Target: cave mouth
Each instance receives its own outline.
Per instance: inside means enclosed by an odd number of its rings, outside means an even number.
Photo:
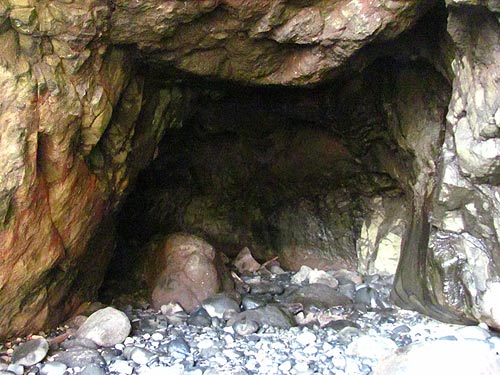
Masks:
[[[378,58],[361,72],[313,88],[253,87],[202,80],[175,82],[154,75],[145,83],[151,93],[173,86],[183,97],[182,111],[165,131],[152,163],[140,174],[134,187],[117,215],[118,244],[101,292],[105,299],[141,286],[141,259],[145,258],[144,247],[155,236],[184,232],[200,236],[231,258],[247,246],[259,262],[277,257],[284,269],[297,270],[302,265],[325,269],[349,269],[365,274],[395,275],[401,251],[411,239],[412,218],[420,212],[430,182],[435,174],[444,132],[444,120],[451,90],[449,81],[425,59],[403,56]]]
[[[161,129],[156,136],[160,140],[152,162],[143,169],[116,215],[117,245],[100,293],[103,300],[107,301],[120,294],[147,290],[144,262],[151,255],[146,244],[156,238],[178,232],[197,235],[231,258],[246,247],[261,262],[277,258],[284,269],[297,270],[303,265],[326,270],[347,269],[364,274],[396,275],[395,291],[399,278],[412,285],[420,285],[421,252],[426,246],[429,235],[427,213],[438,176],[447,109],[451,94],[450,45],[446,31],[446,10],[440,5],[428,13],[411,29],[390,42],[369,44],[353,59],[353,63],[333,80],[311,87],[255,86],[185,75],[148,62],[137,69],[145,77],[139,127],[143,129]],[[422,296],[425,292],[417,288],[411,293]]]

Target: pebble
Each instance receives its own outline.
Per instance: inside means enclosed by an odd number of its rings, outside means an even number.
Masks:
[[[83,323],[76,333],[77,337],[91,340],[99,346],[106,347],[111,347],[124,341],[130,333],[131,329],[131,324],[129,319],[126,314],[112,307],[106,307],[95,312]]]
[[[64,363],[67,367],[78,367],[83,368],[91,364],[101,365],[105,365],[106,363],[104,359],[98,351],[94,349],[82,348],[74,348],[67,350],[58,352],[53,355],[54,360]]]
[[[133,373],[134,369],[129,363],[128,361],[119,359],[110,364],[109,369],[109,370],[113,372],[113,371],[121,374],[131,375]]]
[[[161,341],[165,338],[164,337],[161,333],[157,332],[156,332],[151,335],[151,339],[155,341]]]
[[[315,343],[316,339],[316,335],[309,331],[304,331],[298,335],[296,339],[298,343],[299,343],[303,346],[306,346]]]
[[[26,366],[31,366],[40,362],[45,358],[47,354],[49,349],[49,345],[46,339],[42,338],[32,340],[28,341],[18,346],[14,351],[12,355],[12,363],[21,365]]]
[[[190,352],[190,348],[188,344],[185,339],[178,337],[169,342],[169,343],[167,347],[169,352],[171,355],[179,357],[183,357],[187,356]]]
[[[11,364],[7,367],[7,371],[9,371],[17,375],[23,375],[24,373],[24,366],[19,364]]]
[[[163,305],[160,312],[146,309],[125,308],[134,328],[131,335],[109,347],[104,347],[93,340],[79,335],[62,343],[49,359],[28,368],[20,367],[31,375],[106,375],[262,375],[307,375],[311,374],[334,375],[398,375],[433,374],[432,369],[436,368],[442,370],[439,374],[452,373],[458,375],[464,373],[444,371],[440,364],[431,369],[426,367],[431,360],[414,359],[421,352],[434,361],[453,361],[445,357],[458,352],[453,345],[472,342],[479,343],[487,358],[496,359],[496,353],[500,351],[500,337],[483,325],[466,327],[441,323],[415,312],[387,307],[392,280],[384,277],[368,277],[361,285],[361,278],[355,273],[334,271],[322,274],[334,277],[340,282],[337,288],[316,282],[311,284],[308,276],[300,285],[291,283],[293,274],[286,272],[271,275],[266,269],[253,274],[240,276],[252,288],[261,288],[262,294],[252,294],[243,288],[241,299],[242,312],[237,312],[234,300],[228,301],[224,295],[204,302],[204,306],[188,315],[181,307],[175,304]],[[356,302],[348,298],[340,290],[348,287],[356,297],[355,285],[360,292]],[[467,343],[468,352],[463,354],[464,359],[479,361]],[[414,367],[401,372],[398,366],[408,361]],[[306,303],[300,319],[296,312],[300,310],[295,302]],[[0,369],[0,375],[13,375],[5,367]],[[378,301],[370,297],[369,288],[373,288]],[[439,349],[432,344],[449,348],[447,354]],[[274,295],[270,292],[284,290],[282,295]],[[430,353],[421,348],[431,346]],[[499,374],[491,371],[483,375]],[[332,307],[332,302],[343,302]],[[445,369],[455,369],[452,364]],[[496,365],[493,359],[488,365]]]
[[[155,356],[155,354],[148,350],[143,348],[137,347],[135,347],[130,351],[129,358],[127,358],[131,360],[137,364],[142,365],[144,365],[151,361]]]
[[[42,375],[62,375],[66,372],[67,366],[63,363],[56,361],[52,361],[54,362],[48,362],[44,364],[41,368],[40,373]]]
[[[247,319],[243,319],[245,320],[238,321],[234,323],[232,327],[237,334],[244,336],[257,332],[259,328],[259,324],[253,320]]]
[[[101,367],[93,364],[86,366],[80,374],[81,375],[106,375],[106,371]]]

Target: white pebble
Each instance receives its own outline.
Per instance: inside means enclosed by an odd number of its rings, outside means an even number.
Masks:
[[[124,341],[123,343],[125,346],[134,344],[135,342],[134,338],[130,337],[127,337]]]
[[[157,332],[156,332],[151,335],[151,339],[155,341],[161,341],[165,338],[164,337],[161,333]]]
[[[123,360],[117,360],[109,366],[109,370],[117,372],[123,374],[130,375],[133,373],[134,369],[129,365],[127,361]]]
[[[295,371],[300,373],[301,372],[305,372],[309,370],[309,367],[307,363],[305,362],[300,362],[296,363],[294,367],[293,367]]]
[[[312,332],[308,331],[304,331],[298,335],[296,339],[297,342],[303,346],[306,346],[315,343],[316,339],[316,337]]]
[[[318,351],[318,349],[313,345],[309,345],[305,347],[303,351],[304,351],[305,354],[312,355],[316,354]]]
[[[213,341],[209,339],[202,339],[198,344],[198,348],[201,350],[211,348],[213,345]]]
[[[288,360],[284,362],[279,366],[279,370],[283,372],[287,373],[291,370],[292,366],[292,363]]]

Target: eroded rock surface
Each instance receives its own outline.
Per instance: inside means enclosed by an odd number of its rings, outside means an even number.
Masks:
[[[403,260],[396,289],[398,301],[406,306],[419,307],[421,311],[441,318],[450,312],[462,321],[473,320],[483,321],[496,328],[500,327],[499,283],[500,267],[498,232],[500,227],[498,221],[500,206],[498,184],[500,177],[498,165],[499,155],[500,98],[498,84],[500,74],[498,45],[500,41],[498,9],[468,7],[459,2],[450,1],[448,5],[449,13],[448,31],[456,45],[456,56],[452,64],[454,75],[453,92],[447,116],[448,123],[436,187],[431,212],[423,213],[421,220],[423,236],[421,243],[414,246],[413,253],[420,255],[409,262]],[[411,280],[423,280],[420,291]]]
[[[239,200],[235,218],[230,194],[222,200],[203,189],[208,182],[186,181],[175,197],[183,210],[168,224],[222,237],[219,243],[239,249],[252,242],[264,258],[271,255],[268,244],[290,261],[313,248],[310,259],[337,263],[338,267],[358,268],[364,272],[393,272],[400,245],[402,249],[394,293],[399,303],[448,320],[479,320],[500,328],[499,306],[498,177],[499,100],[498,95],[498,7],[492,2],[480,7],[472,3],[448,1],[449,18],[436,11],[429,16],[424,14],[435,5],[435,1],[239,1],[235,0],[173,1],[50,1],[0,0],[0,336],[28,333],[60,321],[84,301],[95,298],[115,246],[115,214],[141,171],[154,157],[168,155],[169,150],[157,148],[167,128],[180,128],[190,117],[190,109],[201,115],[196,99],[224,97],[218,89],[198,87],[192,75],[256,84],[306,85],[341,80],[318,100],[295,99],[293,94],[269,105],[275,115],[265,118],[260,132],[254,133],[259,114],[241,128],[239,119],[230,126],[206,121],[197,145],[207,151],[192,158],[198,162],[209,155],[213,166],[222,165],[214,154],[225,151],[237,161],[228,175],[198,164],[198,177],[225,178],[215,189],[249,181],[265,168],[266,191],[250,188],[243,192],[257,193],[249,201]],[[453,79],[453,92],[444,135],[444,114],[449,101],[449,84]],[[253,143],[233,142],[245,133],[254,135]],[[265,203],[274,210],[264,212],[254,202]],[[299,183],[304,191],[280,187]],[[321,179],[335,189],[318,189]],[[274,199],[285,190],[290,194],[281,201]],[[253,159],[250,172],[240,166]],[[299,226],[319,233],[310,239],[309,232]],[[444,32],[446,22],[452,43]],[[172,199],[168,192],[158,200]]]

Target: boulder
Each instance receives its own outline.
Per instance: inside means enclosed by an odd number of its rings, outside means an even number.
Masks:
[[[104,347],[111,347],[117,344],[121,344],[130,333],[131,329],[131,324],[126,314],[112,307],[107,307],[97,311],[88,317],[88,318],[76,332],[76,336],[83,339],[87,339],[93,341],[96,345]]]
[[[202,301],[214,295],[222,289],[221,277],[223,266],[222,261],[213,247],[201,238],[193,235],[178,233],[156,239],[150,246],[147,252],[148,259],[145,271],[150,284],[152,307],[159,310],[161,306],[174,302],[179,303],[186,311],[190,312],[200,305]]]

